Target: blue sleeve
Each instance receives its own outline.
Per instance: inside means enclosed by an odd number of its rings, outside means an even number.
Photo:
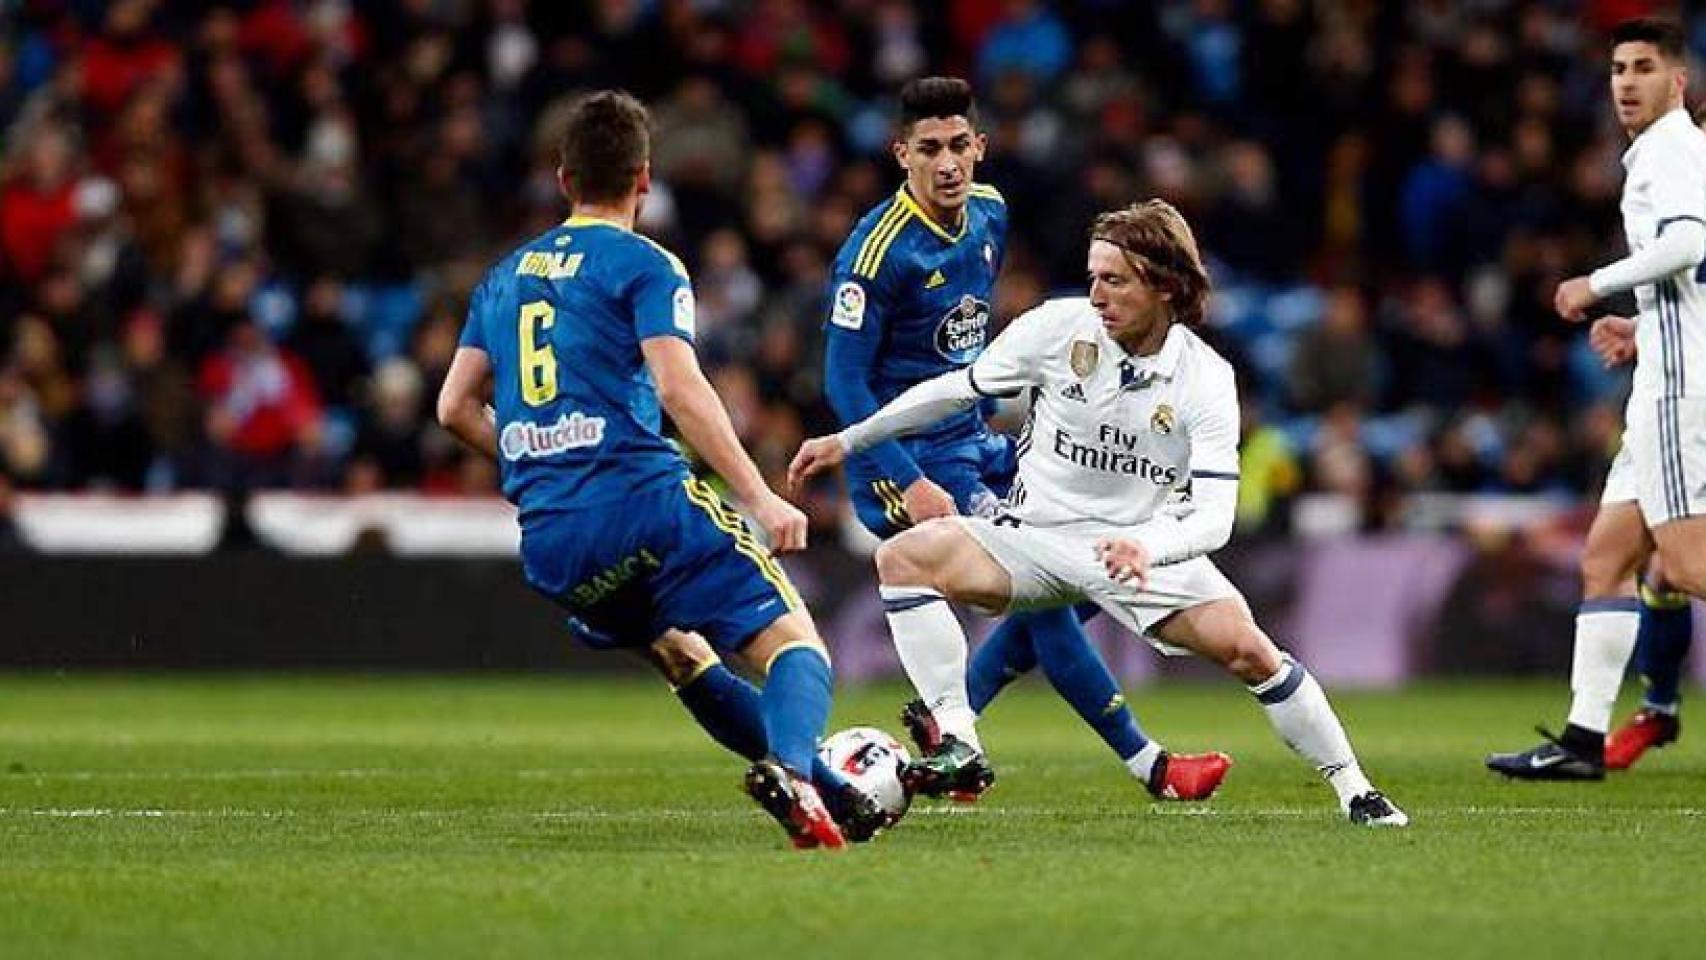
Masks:
[[[483,324],[489,281],[484,281],[476,287],[470,299],[464,325],[459,340],[459,346],[473,348],[490,353]]]
[[[838,273],[832,295],[831,318],[826,327],[825,388],[828,401],[843,426],[862,420],[877,411],[881,405],[870,386],[871,377],[883,340],[883,309],[879,298],[875,296],[875,283]],[[922,475],[922,471],[898,441],[889,440],[857,455],[876,464],[880,472],[903,490]]]
[[[628,290],[628,305],[632,312],[637,340],[661,336],[676,336],[691,344],[694,340],[696,316],[695,301],[685,269],[670,255],[659,249],[643,252],[644,258]]]

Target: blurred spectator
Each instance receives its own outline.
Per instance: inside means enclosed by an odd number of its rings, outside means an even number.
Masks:
[[[0,192],[0,252],[7,275],[25,289],[39,281],[50,265],[62,239],[76,220],[75,204],[77,156],[70,131],[57,123],[44,122],[25,132],[17,142],[20,156]]]
[[[321,434],[320,405],[309,370],[299,358],[271,344],[256,324],[245,319],[230,330],[226,348],[207,357],[200,374],[200,392],[207,406],[206,430],[215,445],[212,469],[221,486],[233,489],[280,486],[304,479],[309,474],[308,461],[317,450]]]
[[[285,342],[291,354],[300,359],[310,374],[319,399],[331,407],[351,407],[369,368],[366,352],[343,317],[344,288],[335,278],[323,276],[314,280],[307,288],[300,315]]]
[[[7,477],[26,484],[43,478],[47,471],[51,451],[47,425],[34,395],[22,376],[16,370],[0,368],[0,488],[4,488]]]
[[[1003,16],[988,33],[978,54],[978,71],[980,79],[987,84],[1010,72],[1023,74],[1039,85],[1054,81],[1070,62],[1073,54],[1071,38],[1060,19],[1044,5],[1034,0],[1006,0]]]
[[[1474,147],[1471,131],[1465,121],[1447,115],[1434,124],[1430,157],[1411,171],[1403,186],[1401,222],[1412,261],[1423,270],[1444,271],[1456,267],[1462,238],[1459,231],[1467,216],[1473,196],[1472,160]]]
[[[1325,312],[1320,322],[1300,335],[1293,349],[1290,381],[1292,405],[1301,412],[1319,413],[1337,405],[1346,404],[1363,411],[1372,410],[1377,397],[1378,355],[1368,326],[1367,313],[1361,291],[1341,286],[1328,293]]]
[[[404,358],[391,358],[375,371],[369,393],[370,416],[364,422],[355,442],[346,488],[353,492],[417,487],[424,475],[423,442],[424,427],[419,412],[423,397],[422,378],[412,362]]]

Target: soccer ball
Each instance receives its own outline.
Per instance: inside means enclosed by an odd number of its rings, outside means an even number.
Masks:
[[[896,820],[907,811],[911,798],[901,781],[900,772],[911,760],[909,753],[899,741],[882,730],[871,727],[854,727],[839,732],[823,740],[818,749],[819,758],[850,781],[855,787],[876,800],[879,805]]]

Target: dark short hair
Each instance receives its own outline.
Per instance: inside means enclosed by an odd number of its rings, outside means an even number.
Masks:
[[[1616,25],[1611,32],[1610,39],[1612,48],[1624,43],[1643,42],[1654,44],[1667,59],[1683,60],[1686,44],[1686,36],[1679,22],[1659,17],[1641,17],[1626,20]]]
[[[630,94],[619,90],[603,90],[586,95],[575,103],[569,112],[560,144],[560,158],[571,185],[572,199],[577,202],[609,202],[626,198],[649,159],[650,117],[645,106]]]
[[[1144,281],[1155,288],[1172,294],[1171,304],[1174,320],[1195,327],[1203,320],[1210,288],[1210,279],[1191,229],[1182,214],[1170,204],[1160,199],[1151,199],[1121,209],[1105,212],[1097,217],[1091,231],[1091,239],[1105,241],[1119,247]]]
[[[976,126],[975,103],[970,83],[962,79],[950,77],[925,77],[912,80],[905,84],[900,93],[900,132],[903,137],[909,134],[913,125],[922,119],[965,117],[972,125]]]

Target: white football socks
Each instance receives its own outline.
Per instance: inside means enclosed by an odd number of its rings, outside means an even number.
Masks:
[[[1131,774],[1147,787],[1154,770],[1155,765],[1164,751],[1162,747],[1151,739],[1140,751],[1123,761]]]
[[[1638,599],[1631,597],[1589,600],[1583,602],[1577,617],[1571,678],[1572,700],[1568,723],[1602,734],[1607,732],[1627,664],[1634,650],[1639,626]]]
[[[896,651],[909,678],[930,710],[943,733],[952,735],[981,752],[982,748],[975,729],[976,716],[970,708],[966,686],[967,642],[960,624],[941,593],[926,587],[895,587],[883,585],[880,591]]]
[[[1301,665],[1288,657],[1274,676],[1249,688],[1262,704],[1275,730],[1292,749],[1315,766],[1336,792],[1341,808],[1347,807],[1350,800],[1373,789],[1363,773],[1340,723],[1319,684]]]

